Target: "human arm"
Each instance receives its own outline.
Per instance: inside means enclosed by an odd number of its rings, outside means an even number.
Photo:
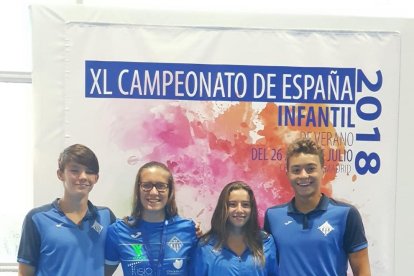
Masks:
[[[368,251],[368,249],[366,248],[359,251],[352,253],[348,255],[351,268],[354,275],[355,276],[371,276],[370,266],[369,262]]]
[[[206,256],[204,256],[205,253],[202,247],[201,243],[200,243],[194,248],[190,264],[190,275],[204,276],[208,275],[208,271],[206,261]]]
[[[22,230],[18,252],[17,256],[18,268],[18,276],[30,276],[35,274],[38,261],[40,257],[40,252],[41,238],[37,227],[32,217],[34,212],[33,210],[26,215],[23,223]]]
[[[119,258],[120,260],[119,254],[117,249],[117,245],[120,243],[117,238],[118,237],[117,233],[115,229],[116,225],[116,223],[114,223],[109,226],[106,238],[105,247],[105,258],[104,275],[107,276],[111,276],[116,270],[119,264]]]
[[[104,275],[107,276],[112,276],[116,270],[118,266],[118,264],[114,265],[105,264],[104,267]],[[112,211],[108,207],[109,211],[110,221],[111,224],[115,222],[116,221],[116,217]],[[105,247],[108,246],[109,248],[109,245],[105,244]],[[105,253],[107,249],[105,248]]]
[[[19,263],[18,266],[18,276],[31,276],[35,275],[35,270],[37,269],[33,266],[22,263]]]
[[[116,221],[116,217],[114,213],[113,213],[111,209],[108,208],[109,211],[110,221],[111,224],[115,222]]]
[[[347,219],[346,229],[344,237],[344,247],[348,255],[349,262],[354,275],[357,276],[371,276],[370,267],[368,253],[368,243],[365,234],[365,232],[361,216],[359,212],[353,205],[349,212]]]
[[[265,263],[267,274],[269,276],[278,276],[279,274],[279,270],[277,260],[277,249],[273,236],[269,234],[264,231],[262,231],[263,245],[263,249],[265,257]]]
[[[267,209],[265,213],[264,222],[263,230],[268,233],[271,233],[270,228],[270,224],[268,216],[269,209]]]
[[[114,272],[115,272],[118,266],[119,265],[109,265],[105,264],[105,274],[103,275],[108,276],[112,276]]]

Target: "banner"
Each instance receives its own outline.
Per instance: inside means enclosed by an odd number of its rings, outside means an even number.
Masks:
[[[324,148],[326,170],[322,190],[328,195],[356,206],[362,214],[369,242],[370,261],[374,275],[392,275],[394,261],[389,257],[394,250],[394,227],[400,45],[400,34],[389,32],[355,32],[335,30],[285,30],[264,28],[192,26],[190,21],[186,26],[170,24],[150,25],[140,23],[112,21],[107,13],[101,18],[61,22],[52,16],[51,22],[63,31],[50,48],[60,53],[60,58],[46,68],[39,62],[33,65],[43,72],[61,72],[61,91],[48,91],[47,86],[33,84],[36,91],[42,91],[43,102],[51,92],[61,113],[49,113],[62,123],[56,132],[61,134],[65,146],[75,143],[84,143],[97,153],[101,164],[101,177],[92,194],[92,199],[111,207],[119,217],[129,215],[135,177],[139,166],[151,160],[163,161],[171,168],[176,182],[179,214],[202,222],[203,229],[207,229],[222,186],[234,180],[241,180],[251,185],[257,198],[261,223],[266,208],[290,201],[293,193],[286,176],[286,147],[297,137],[311,137]],[[49,40],[40,31],[33,34],[36,41]]]

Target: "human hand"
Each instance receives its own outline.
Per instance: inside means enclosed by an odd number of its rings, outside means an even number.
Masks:
[[[196,234],[197,238],[200,238],[203,234],[203,232],[201,228],[201,224],[200,222],[196,222],[195,226]]]

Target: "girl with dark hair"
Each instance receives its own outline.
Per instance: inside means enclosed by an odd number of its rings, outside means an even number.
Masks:
[[[121,263],[124,275],[189,275],[188,264],[191,255],[197,243],[196,229],[193,221],[181,218],[178,214],[175,198],[175,190],[173,177],[167,166],[158,162],[149,162],[142,166],[137,173],[134,191],[133,206],[131,215],[111,225],[108,232],[105,255],[105,275],[112,275],[116,269],[119,263]]]
[[[257,206],[253,191],[248,185],[241,181],[237,181],[226,184],[219,197],[218,202],[211,220],[211,228],[206,234],[201,237],[200,241],[195,253],[192,271],[192,275],[202,276],[207,275],[227,275],[271,276],[278,275],[276,259],[276,249],[273,237],[265,232],[261,231],[258,221],[258,217]]]

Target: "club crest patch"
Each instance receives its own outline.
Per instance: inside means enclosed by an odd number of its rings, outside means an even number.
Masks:
[[[178,251],[182,248],[183,244],[175,235],[167,244],[169,247],[177,253],[178,253]]]
[[[99,234],[100,234],[103,229],[103,226],[100,224],[95,220],[95,221],[91,227],[93,229]]]
[[[325,235],[323,236],[327,236],[330,232],[334,230],[334,228],[327,222],[329,221],[325,221],[323,224],[318,227],[318,229]]]

